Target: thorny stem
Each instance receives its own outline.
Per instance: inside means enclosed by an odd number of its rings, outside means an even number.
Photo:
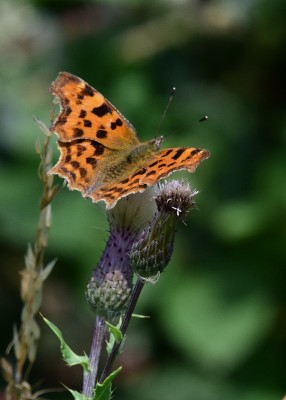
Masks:
[[[93,339],[89,359],[89,372],[84,374],[83,383],[83,394],[91,399],[93,393],[98,367],[99,360],[102,347],[102,343],[107,330],[105,322],[103,317],[97,315],[95,326]]]
[[[140,278],[138,278],[134,288],[132,292],[130,300],[121,325],[121,330],[123,337],[125,334],[131,319],[134,310],[141,292],[144,286],[145,281]],[[120,348],[121,342],[115,343],[109,356],[107,360],[106,364],[99,380],[99,383],[102,383],[111,372],[111,369]]]

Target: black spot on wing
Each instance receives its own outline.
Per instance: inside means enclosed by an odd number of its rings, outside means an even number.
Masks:
[[[176,160],[187,150],[183,148],[180,149],[178,149],[175,154],[176,155],[172,156],[173,161],[174,160]]]
[[[65,148],[66,151],[68,155],[72,152],[71,151],[70,143],[66,143],[58,141],[59,146],[63,148]]]
[[[123,190],[123,188],[117,187],[116,186],[109,188],[109,189],[108,193],[113,192],[121,193]]]
[[[104,198],[110,199],[114,199],[116,197],[114,196],[113,195],[109,193],[104,193],[103,191]]]
[[[93,97],[94,95],[94,90],[90,85],[86,84],[85,85],[85,86],[83,90],[82,91],[83,96],[88,96]]]
[[[78,93],[77,98],[79,100],[83,100],[84,98],[84,97],[88,96],[93,97],[94,95],[94,91],[90,85],[86,84],[85,84],[84,88]]]
[[[149,163],[149,167],[152,167],[158,164],[159,160],[158,160],[154,162],[150,164]]]
[[[77,127],[73,129],[74,135],[74,137],[80,137],[84,135],[84,133],[82,129],[81,128],[77,128]]]
[[[75,181],[76,180],[76,176],[75,173],[74,173],[71,171],[69,171],[69,173],[71,180]]]
[[[69,171],[65,168],[61,168],[62,172],[70,178],[70,180],[74,181],[76,180],[76,176],[74,172],[70,171]]]
[[[86,176],[87,172],[85,168],[80,168],[79,171],[82,178],[84,178]]]
[[[122,126],[123,124],[122,120],[119,118],[117,118],[115,122],[111,122],[110,126],[112,130],[114,130],[118,127]]]
[[[95,155],[99,156],[97,155],[102,155],[104,152],[104,145],[103,147],[100,143],[96,142],[93,142],[93,141],[89,144],[94,147],[94,151],[93,155],[95,156]]]
[[[102,139],[106,138],[107,136],[107,131],[103,129],[98,129],[96,133],[97,138]]]
[[[72,110],[70,106],[68,105],[66,105],[65,108],[65,115],[67,116],[71,114]]]
[[[141,168],[141,169],[137,171],[137,172],[133,174],[131,178],[133,178],[139,175],[139,176],[144,174],[146,173],[146,169],[145,168]],[[131,182],[133,183],[136,181]]]
[[[77,161],[71,161],[70,163],[74,168],[78,168],[79,166],[79,162]]]
[[[91,157],[87,157],[86,160],[86,162],[92,166],[94,168],[97,164],[97,160],[95,158]]]
[[[105,115],[109,113],[111,114],[112,112],[112,110],[107,104],[103,103],[102,105],[98,107],[94,107],[91,112],[97,116],[99,117],[103,117]]]
[[[84,122],[84,126],[87,127],[92,127],[92,122],[90,120],[86,120],[85,118]]]
[[[67,116],[62,114],[62,115],[59,116],[57,121],[56,122],[57,125],[64,125],[67,121]]]
[[[85,150],[86,152],[86,147],[82,145],[78,144],[77,147],[77,157],[80,157]]]
[[[193,155],[199,154],[198,153],[202,150],[199,148],[195,149],[190,153]]]

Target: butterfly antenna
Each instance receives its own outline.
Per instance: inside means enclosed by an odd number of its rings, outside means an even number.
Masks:
[[[173,87],[170,94],[168,102],[164,110],[161,118],[158,125],[157,131],[160,131],[160,129],[162,125],[162,123],[166,115],[168,109],[171,103],[171,101],[172,101],[176,91],[176,87]]]
[[[200,123],[205,121],[208,120],[208,116],[204,116],[202,117],[197,121],[195,121],[191,122],[192,125]],[[177,130],[172,132],[173,135],[176,132],[177,133],[182,131],[182,128],[178,129]],[[166,137],[170,136],[170,134],[165,134],[164,137]]]

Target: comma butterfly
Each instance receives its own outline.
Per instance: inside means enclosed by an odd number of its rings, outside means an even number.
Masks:
[[[153,186],[162,178],[168,176],[171,172],[184,169],[192,173],[202,160],[206,159],[210,153],[206,150],[189,147],[159,149],[164,136],[145,142],[140,142],[132,125],[101,94],[81,79],[67,72],[61,72],[51,86],[50,90],[60,104],[60,112],[51,127],[51,131],[55,132],[58,137],[58,144],[61,155],[59,161],[48,173],[57,174],[67,180],[69,188],[79,190],[83,196],[91,198],[93,202],[104,201],[108,209],[113,208],[119,199],[132,193],[142,192],[149,186]]]

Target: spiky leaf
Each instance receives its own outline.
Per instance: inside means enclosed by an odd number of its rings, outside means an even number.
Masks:
[[[86,355],[82,356],[80,356],[74,353],[64,340],[61,332],[54,324],[44,317],[43,318],[43,319],[50,328],[55,334],[58,338],[60,342],[60,346],[62,354],[64,360],[67,364],[68,366],[81,365],[86,373],[89,369],[89,361],[87,356]]]
[[[103,383],[97,383],[96,386],[94,393],[93,400],[110,400],[112,395],[112,387],[111,387],[113,379],[117,376],[120,371],[121,371],[122,367],[119,367],[118,369],[114,371],[105,379]]]

